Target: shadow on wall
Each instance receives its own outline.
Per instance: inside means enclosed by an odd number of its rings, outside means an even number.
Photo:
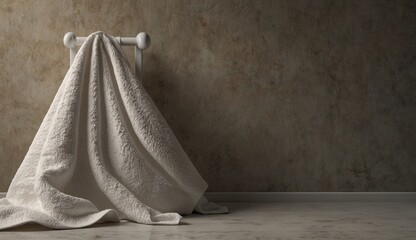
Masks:
[[[226,114],[221,113],[221,103],[214,104],[212,103],[220,101],[222,92],[215,92],[219,90],[211,87],[204,86],[198,82],[207,78],[206,76],[200,76],[199,70],[186,73],[186,66],[181,69],[174,69],[173,66],[180,68],[180,64],[173,65],[163,58],[156,54],[151,53],[145,56],[145,62],[146,66],[144,71],[143,78],[144,85],[149,94],[152,98],[193,163],[204,178],[211,185],[220,184],[220,178],[221,174],[225,174],[226,169],[221,167],[227,162],[231,162],[235,160],[229,153],[229,140],[225,135],[221,133],[221,128],[216,127],[215,125],[222,122],[227,122],[226,118]],[[211,94],[220,98],[212,100]],[[235,163],[234,170],[238,170],[239,165]],[[229,171],[230,175],[237,171]],[[238,181],[237,175],[234,181]],[[217,82],[224,81],[218,79]],[[238,187],[234,189],[238,191]]]

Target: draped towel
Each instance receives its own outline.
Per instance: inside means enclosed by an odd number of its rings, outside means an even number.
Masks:
[[[97,32],[90,35],[81,47],[63,81],[29,149],[8,190],[6,198],[0,199],[0,230],[31,222],[35,222],[51,228],[60,229],[84,227],[99,222],[118,222],[123,219],[146,224],[178,224],[182,214],[189,214],[195,209],[205,213],[204,205],[208,212],[226,212],[227,208],[207,203],[203,195],[207,185],[189,159],[171,130],[140,82],[135,76],[122,49],[115,38],[102,32]]]

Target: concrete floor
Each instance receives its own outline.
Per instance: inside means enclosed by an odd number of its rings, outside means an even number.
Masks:
[[[416,239],[416,202],[386,203],[361,203],[357,202],[339,203],[326,203],[322,202],[306,203],[249,203],[222,203],[230,208],[231,214],[215,215],[196,215],[185,216],[181,225],[173,226],[153,226],[124,222],[117,224],[97,224],[88,228],[72,230],[51,230],[35,225],[26,225],[18,228],[0,232],[0,239],[76,239],[167,239],[172,240],[179,239],[183,240],[192,239],[323,239]]]

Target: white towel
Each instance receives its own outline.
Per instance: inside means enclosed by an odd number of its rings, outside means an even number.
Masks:
[[[229,211],[224,207],[208,205],[205,198],[201,198],[207,186],[189,159],[166,122],[145,90],[142,83],[136,79],[124,53],[114,37],[101,32],[97,32],[90,35],[80,49],[62,83],[27,153],[10,186],[6,198],[0,199],[0,230],[31,222],[35,222],[51,228],[60,229],[84,227],[101,221],[118,222],[123,219],[146,224],[178,224],[181,218],[180,214],[190,214],[195,207],[202,212],[206,209],[213,213]]]

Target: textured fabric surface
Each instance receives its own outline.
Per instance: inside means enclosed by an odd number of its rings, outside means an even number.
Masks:
[[[201,203],[214,213],[227,211],[227,208],[213,208],[201,197],[207,186],[189,159],[139,80],[136,79],[121,48],[115,38],[98,31],[90,35],[80,49],[73,63],[65,77],[28,151],[9,188],[6,198],[0,200],[0,230],[30,222],[35,222],[48,227],[59,229],[84,227],[100,221],[118,222],[122,219],[148,224],[178,224],[181,218],[180,214],[190,214],[195,206],[204,213]]]

